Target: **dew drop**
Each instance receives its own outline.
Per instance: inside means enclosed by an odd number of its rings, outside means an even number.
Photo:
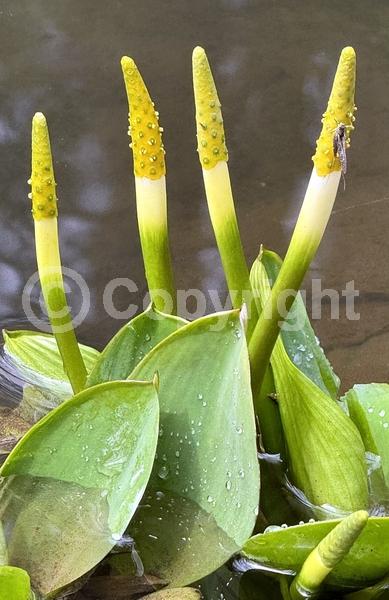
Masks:
[[[276,525],[271,525],[265,528],[264,533],[269,533],[280,530],[281,528],[280,526]]]
[[[165,480],[168,478],[169,474],[169,468],[167,465],[163,465],[159,470],[158,472],[158,476],[162,479]]]

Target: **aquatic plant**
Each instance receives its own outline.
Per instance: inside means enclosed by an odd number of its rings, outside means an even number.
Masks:
[[[355,54],[351,47],[342,51],[317,147],[306,194],[285,259],[262,248],[250,271],[243,252],[228,172],[228,155],[219,98],[205,51],[197,47],[192,54],[198,149],[209,210],[233,308],[188,322],[178,316],[168,234],[164,150],[157,112],[134,60],[124,56],[122,66],[128,99],[140,240],[151,301],[150,307],[122,327],[101,352],[77,343],[64,289],[58,239],[56,189],[47,123],[41,112],[33,116],[31,194],[39,275],[53,334],[4,330],[4,357],[25,381],[21,403],[2,418],[5,460],[0,471],[0,599],[17,600],[60,597],[96,583],[95,597],[101,597],[104,580],[111,590],[119,580],[127,586],[128,597],[193,600],[206,593],[207,577],[235,555],[237,568],[254,573],[243,576],[240,599],[265,597],[255,584],[256,571],[266,570],[276,581],[275,596],[294,599],[321,595],[334,588],[338,597],[375,598],[386,589],[389,562],[384,541],[389,539],[389,519],[384,515],[388,494],[389,458],[384,417],[389,397],[388,384],[358,385],[339,400],[339,381],[316,339],[298,291],[323,236],[345,166],[349,136],[354,126]]]

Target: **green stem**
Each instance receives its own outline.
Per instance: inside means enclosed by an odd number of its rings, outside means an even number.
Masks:
[[[86,379],[86,370],[76,338],[69,309],[67,304],[63,280],[58,238],[56,185],[54,175],[49,135],[46,120],[42,113],[36,113],[33,119],[32,128],[32,170],[31,181],[32,191],[30,195],[35,228],[35,238],[36,254],[40,281],[50,323],[62,358],[64,369],[68,376],[74,392],[77,393],[83,389]]]
[[[81,391],[85,385],[87,373],[73,327],[71,314],[68,306],[64,288],[58,242],[57,218],[38,220],[35,224],[36,254],[41,285],[46,307],[52,330],[57,342],[58,348],[62,358],[64,368],[75,394]]]
[[[146,277],[151,299],[154,305],[159,311],[170,314],[177,314],[176,294],[168,235],[166,189],[165,175],[158,180],[152,180],[145,178],[135,176],[137,204],[137,216]]]
[[[257,322],[249,343],[249,352],[252,369],[252,387],[257,394],[261,388],[270,360],[271,355],[281,327],[293,303],[296,294],[300,288],[306,273],[320,241],[316,236],[312,239],[309,235],[303,240],[299,240],[295,230],[283,264],[266,303]]]
[[[221,107],[215,84],[205,51],[200,47],[196,47],[193,53],[193,81],[196,110],[196,117],[198,148],[199,158],[202,169],[205,189],[210,216],[229,291],[233,307],[241,308],[243,303],[246,304],[248,316],[247,329],[247,339],[249,339],[256,323],[258,316],[252,292],[247,265],[239,232],[227,163],[228,157]]]

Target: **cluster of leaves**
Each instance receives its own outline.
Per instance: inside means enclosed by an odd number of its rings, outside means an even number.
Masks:
[[[243,546],[244,555],[272,568],[297,573],[309,553],[338,521],[334,520],[273,529],[248,540],[257,514],[259,481],[253,406],[246,341],[238,310],[209,316],[190,323],[171,315],[163,315],[152,306],[121,329],[101,353],[87,346],[80,347],[88,372],[87,389],[73,397],[53,335],[25,331],[4,331],[4,359],[13,364],[26,383],[20,405],[2,419],[9,445],[4,454],[21,438],[2,467],[1,518],[7,541],[7,563],[24,568],[5,567],[23,586],[26,570],[37,593],[52,598],[94,568],[126,535],[134,538],[146,572],[157,575],[160,583],[145,581],[144,591],[169,581],[174,586],[191,584],[216,569]],[[266,398],[281,425],[273,439],[285,441],[290,453],[295,442],[288,440],[288,426],[299,437],[299,449],[310,431],[315,442],[325,435],[329,447],[336,445],[327,436],[340,436],[347,414],[339,408],[335,398],[339,382],[316,339],[299,296],[287,321],[298,319],[304,326],[296,332],[285,327],[279,339],[286,351],[281,364],[272,359],[273,373],[282,372],[288,383],[275,377],[279,402]],[[362,435],[367,452],[382,457],[372,476],[375,503],[384,503],[388,476],[385,410],[389,397],[389,384],[356,385],[343,399]],[[352,551],[330,577],[331,584],[360,586],[383,577],[389,568],[385,546],[378,541],[389,536],[389,519],[372,518]],[[269,462],[263,460],[262,520],[278,523],[293,519],[290,506],[293,496],[285,503],[283,486],[269,477]],[[110,570],[119,578],[133,571],[131,552],[110,554]],[[279,259],[273,253],[263,252],[252,269],[252,279],[266,272],[263,266],[277,270]],[[308,502],[308,508],[301,504],[296,512],[318,516],[321,510]],[[284,399],[295,416],[292,424],[278,409]],[[307,424],[295,417],[314,403]],[[334,407],[340,410],[326,427],[326,417]],[[328,469],[349,458],[336,456]],[[314,465],[315,455],[307,456],[307,469]],[[323,499],[330,492],[322,489]],[[316,459],[324,461],[323,452]]]

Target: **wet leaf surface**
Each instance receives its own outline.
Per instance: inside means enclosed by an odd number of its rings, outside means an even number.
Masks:
[[[152,350],[133,372],[132,377],[146,379],[158,369],[160,379],[159,395],[160,405],[160,433],[155,463],[147,491],[129,529],[147,571],[171,582],[172,587],[185,586],[215,570],[240,548],[252,531],[255,522],[258,504],[259,480],[255,428],[246,342],[237,311],[202,318],[183,327]]]
[[[0,511],[6,537],[10,562],[29,571],[34,588],[42,594],[49,594],[67,585],[94,567],[112,548],[123,533],[137,506],[146,486],[152,466],[158,432],[158,399],[153,383],[129,382],[113,382],[91,388],[75,396],[50,413],[31,429],[14,449],[2,467],[3,478],[0,490]]]
[[[376,456],[378,460],[377,471],[374,475],[374,483],[376,487],[377,500],[385,501],[389,502],[389,385],[385,383],[380,384],[374,383],[369,384],[360,384],[356,385],[346,393],[344,399],[347,404],[351,417],[357,426],[359,430],[365,446],[366,451]],[[382,484],[377,480],[379,476],[383,479]]]
[[[96,362],[88,378],[87,385],[89,386],[106,381],[126,379],[137,365],[157,344],[186,323],[183,319],[170,315],[163,314],[151,305],[147,310],[136,317],[122,327],[105,348]]]
[[[285,528],[278,527],[253,537],[243,546],[243,555],[256,561],[265,568],[298,571],[309,554],[313,549],[335,526],[340,520],[327,521],[311,523]],[[328,584],[332,585],[356,587],[369,585],[384,577],[389,571],[389,556],[387,550],[387,543],[389,539],[389,518],[383,517],[371,517],[350,552],[330,574],[327,580]]]

